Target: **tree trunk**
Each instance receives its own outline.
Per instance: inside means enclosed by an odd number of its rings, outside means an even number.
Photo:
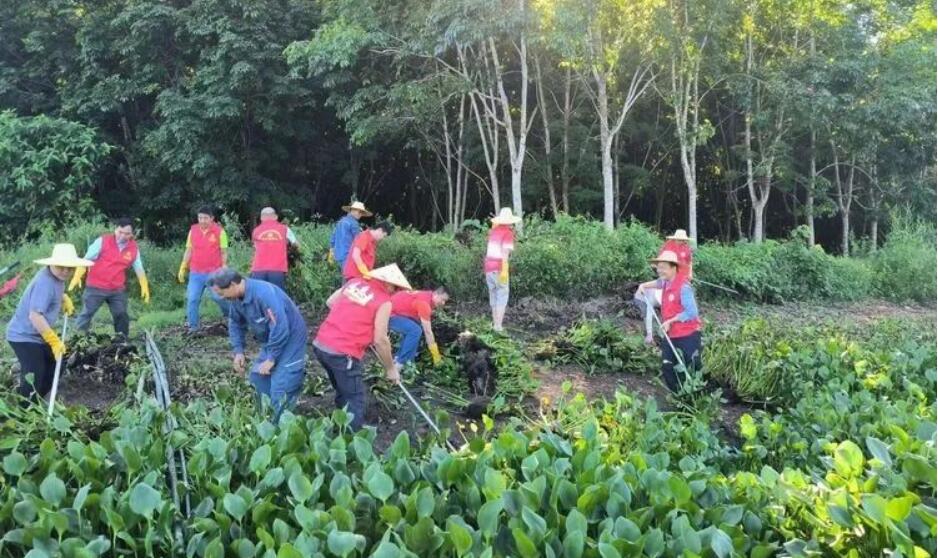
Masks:
[[[572,71],[568,66],[566,71],[564,95],[564,104],[562,113],[562,155],[561,178],[561,198],[563,211],[568,214],[570,213],[569,192],[570,181],[569,170],[569,159],[570,143],[569,139],[570,125],[573,110],[572,87],[573,80]]]
[[[544,85],[539,58],[535,56],[534,60],[535,66],[535,74],[538,105],[541,114],[544,137],[545,165],[546,171],[546,182],[552,214],[555,220],[559,212],[558,201],[555,189],[553,171],[553,167],[551,159],[551,146],[550,125]]]
[[[613,184],[611,151],[612,137],[609,124],[609,113],[606,76],[598,71],[594,71],[594,77],[597,87],[597,111],[599,119],[600,131],[601,164],[603,184],[603,222],[608,230],[614,230]]]
[[[808,228],[808,245],[812,247],[816,244],[815,221],[815,186],[817,173],[816,162],[816,131],[812,125],[810,135],[810,144],[809,179],[807,185],[805,204],[806,221]]]
[[[878,248],[878,231],[879,219],[878,215],[874,213],[871,219],[870,226],[870,248],[871,252],[876,252]]]

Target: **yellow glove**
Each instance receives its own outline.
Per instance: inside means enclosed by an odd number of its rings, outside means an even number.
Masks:
[[[60,359],[66,353],[66,348],[64,344],[53,329],[50,328],[40,334],[42,337],[50,347],[56,359]]]
[[[508,283],[509,279],[509,265],[507,260],[503,260],[501,265],[501,269],[499,273],[498,278],[499,282],[504,285]]]
[[[327,255],[327,262],[330,264],[335,264],[334,250],[330,248]]]
[[[149,304],[150,300],[150,293],[147,276],[141,275],[138,279],[140,285],[141,297],[145,304]]]
[[[77,267],[70,283],[67,290],[71,292],[72,291],[81,286],[83,278],[87,271],[87,269],[83,267]]]
[[[188,262],[182,261],[180,265],[177,275],[177,279],[180,284],[185,283],[185,279],[188,268]]]
[[[437,344],[433,343],[428,346],[429,352],[430,352],[432,361],[434,366],[436,366],[440,364],[442,360],[442,357]]]
[[[69,295],[63,293],[61,306],[63,314],[67,316],[71,316],[75,313],[75,308],[74,304]]]
[[[365,279],[369,279],[371,278],[370,271],[364,264],[356,264],[358,270]]]

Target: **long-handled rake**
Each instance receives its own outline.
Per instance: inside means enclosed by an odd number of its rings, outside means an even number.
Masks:
[[[52,386],[49,398],[48,412],[48,416],[50,419],[54,411],[54,407],[64,355],[60,355],[56,360],[56,364]],[[63,343],[65,342],[68,324],[68,317],[66,314],[64,317],[62,334],[61,339]]]

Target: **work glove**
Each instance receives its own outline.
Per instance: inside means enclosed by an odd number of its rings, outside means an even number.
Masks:
[[[177,275],[177,279],[180,284],[185,283],[186,274],[188,269],[188,262],[182,261],[180,265]]]
[[[438,366],[442,361],[442,357],[437,344],[432,342],[428,347],[431,357],[434,366]]]
[[[41,333],[42,337],[50,347],[54,356],[57,360],[62,358],[66,352],[66,348],[64,344],[53,329],[50,328]]]
[[[62,311],[64,315],[68,316],[72,316],[75,312],[75,308],[74,304],[72,300],[68,294],[63,293],[61,304]]]
[[[356,264],[358,270],[365,279],[371,279],[370,270],[363,264]]]
[[[150,293],[148,281],[147,277],[145,275],[141,275],[138,279],[140,286],[141,297],[145,304],[149,304],[150,300]]]
[[[20,274],[17,275],[5,282],[0,289],[0,298],[6,296],[15,290],[18,284],[20,278]]]
[[[334,250],[330,248],[327,254],[327,262],[330,264],[334,264],[336,263],[334,254]]]
[[[498,276],[498,280],[500,284],[504,285],[508,284],[509,280],[509,265],[507,260],[503,260],[501,265],[501,269]]]
[[[82,281],[87,271],[87,269],[83,267],[78,267],[75,271],[67,290],[70,292],[80,287],[81,287]]]

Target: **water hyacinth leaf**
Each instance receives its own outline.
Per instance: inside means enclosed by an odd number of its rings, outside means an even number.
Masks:
[[[370,558],[399,558],[402,554],[400,548],[395,544],[388,541],[382,541],[372,554]]]
[[[248,504],[239,494],[228,493],[223,498],[223,506],[226,512],[240,522],[248,510]]]
[[[534,537],[538,541],[543,537],[547,530],[547,523],[542,517],[527,507],[524,507],[521,513],[522,519],[528,530],[528,533]]]
[[[12,511],[14,519],[21,525],[28,526],[34,522],[37,516],[38,511],[35,505],[29,500],[23,500],[15,504]]]
[[[363,536],[353,533],[344,531],[334,530],[329,533],[327,540],[327,546],[329,551],[339,556],[348,556],[358,548],[363,550],[366,544],[366,540]]]
[[[284,543],[280,548],[277,553],[277,558],[304,558],[303,554],[298,551],[292,544],[288,543]]]
[[[585,545],[585,534],[581,532],[578,531],[574,532],[568,532],[563,542],[564,558],[580,558],[583,553]]]
[[[849,479],[858,477],[863,471],[865,460],[861,449],[853,442],[849,440],[845,440],[836,447],[834,457],[834,464],[836,472],[844,477]]]
[[[585,536],[587,532],[588,526],[587,518],[577,509],[573,509],[567,516],[565,521],[566,531],[568,534],[577,532],[581,533]]]
[[[690,487],[684,479],[678,476],[671,476],[668,480],[668,486],[674,498],[675,502],[678,506],[682,506],[690,501],[692,495]]]
[[[224,558],[224,550],[221,538],[220,537],[216,537],[207,545],[203,554],[204,558]]]
[[[86,484],[80,488],[75,497],[73,501],[72,508],[79,512],[83,507],[88,496],[91,488],[91,484]]]
[[[472,547],[473,543],[473,539],[469,530],[458,522],[451,518],[447,522],[447,532],[453,545],[456,550],[458,556],[464,556]]]
[[[523,530],[516,527],[511,532],[514,540],[515,546],[520,556],[524,558],[533,558],[539,556],[536,546]]]
[[[15,450],[3,458],[3,469],[6,474],[14,477],[18,477],[26,471],[28,464],[26,457]]]
[[[483,533],[489,536],[494,536],[498,526],[498,519],[504,505],[500,499],[487,502],[481,507],[478,514],[478,524]]]
[[[848,510],[844,507],[832,504],[828,504],[828,511],[832,520],[839,525],[845,528],[853,528],[853,520]]]
[[[264,472],[271,463],[272,455],[272,450],[270,446],[265,444],[266,445],[259,446],[253,453],[249,463],[250,470],[255,474],[259,476]]]
[[[57,506],[65,498],[66,492],[66,488],[64,482],[53,472],[46,476],[40,486],[40,494],[45,501]]]
[[[253,558],[256,553],[256,547],[253,542],[245,538],[240,538],[232,543],[232,547],[239,558]]]
[[[161,494],[149,485],[141,482],[134,486],[130,494],[130,507],[133,512],[139,515],[149,518],[153,511],[161,505],[162,499]]]
[[[436,501],[432,489],[428,487],[424,487],[418,492],[416,510],[417,510],[418,518],[430,517],[432,515],[436,505]]]
[[[725,558],[732,556],[734,549],[733,542],[729,535],[720,529],[716,529],[711,533],[710,547],[719,558]]]
[[[299,469],[292,474],[288,480],[288,486],[293,497],[299,502],[304,503],[309,500],[313,493],[313,488],[311,483],[307,477]]]
[[[883,497],[877,494],[864,494],[861,498],[861,506],[866,513],[875,521],[878,523],[884,523],[886,519],[886,510],[887,502]]]
[[[881,462],[887,467],[892,467],[892,460],[888,446],[882,441],[877,438],[871,437],[866,437],[866,444],[867,448],[873,456]]]
[[[374,463],[365,474],[365,482],[369,492],[375,497],[384,502],[394,493],[394,483],[391,477],[381,470],[380,465]]]
[[[887,501],[885,510],[886,516],[895,521],[901,522],[908,518],[911,513],[911,511],[917,500],[914,496],[909,495],[909,496],[898,497],[892,498]]]

